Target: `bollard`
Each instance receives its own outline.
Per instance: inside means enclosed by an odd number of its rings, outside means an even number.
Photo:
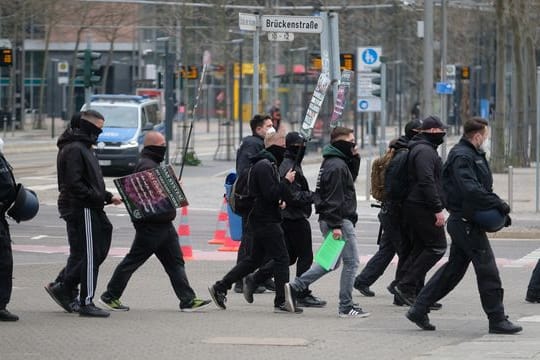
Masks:
[[[371,159],[367,159],[366,166],[366,201],[369,201],[370,199],[370,186],[371,180],[370,182],[371,176]]]
[[[508,168],[508,202],[511,209],[513,209],[513,168],[514,167],[510,166]]]

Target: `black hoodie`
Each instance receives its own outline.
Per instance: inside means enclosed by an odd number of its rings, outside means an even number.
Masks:
[[[105,189],[105,185],[101,170],[99,166],[98,160],[92,147],[96,143],[89,135],[79,129],[67,129],[58,139],[57,144],[59,151],[57,157],[57,168],[58,188],[59,192],[58,203],[59,212],[62,217],[69,214],[72,209],[89,208],[103,209],[104,205],[111,203],[112,194]]]

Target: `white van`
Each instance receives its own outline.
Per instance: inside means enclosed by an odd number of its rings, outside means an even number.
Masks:
[[[140,149],[142,150],[144,134],[152,129],[164,133],[165,129],[162,120],[158,101],[143,96],[127,95],[104,95],[92,95],[90,102],[90,108],[97,111],[103,115],[105,120],[103,130],[98,139],[96,154],[103,170],[110,169],[132,171],[138,162]],[[81,108],[81,112],[86,109],[86,104]]]

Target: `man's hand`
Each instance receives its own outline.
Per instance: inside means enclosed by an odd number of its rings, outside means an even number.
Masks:
[[[121,198],[122,197],[116,196],[118,195],[113,195],[111,199],[112,204],[117,205],[123,204],[121,203],[123,202]]]
[[[282,210],[286,208],[286,202],[282,200],[280,200],[279,205],[280,209],[282,209]]]
[[[511,208],[510,208],[509,204],[503,201],[502,201],[497,208],[498,208],[503,215],[506,215],[510,213],[511,212]]]
[[[436,219],[435,226],[440,227],[444,226],[445,222],[445,218],[443,213],[442,211],[435,214]]]
[[[293,183],[295,178],[296,173],[297,172],[292,169],[291,169],[286,173],[285,178],[290,182],[288,183]]]
[[[337,228],[332,230],[333,234],[333,238],[337,240],[337,239],[341,239],[342,235],[342,232],[340,228]]]

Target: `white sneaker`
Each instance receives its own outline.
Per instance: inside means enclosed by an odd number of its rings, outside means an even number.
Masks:
[[[341,318],[364,318],[370,316],[370,313],[368,312],[363,311],[362,308],[359,307],[355,305],[353,305],[348,309],[344,311],[339,311],[337,315]]]

